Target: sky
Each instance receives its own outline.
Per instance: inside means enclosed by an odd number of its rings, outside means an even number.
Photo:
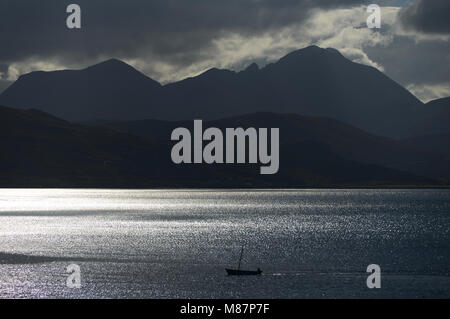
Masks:
[[[154,79],[164,84],[199,74],[212,67],[240,70],[255,61],[260,67],[277,60],[289,52],[311,45],[336,48],[346,57],[356,62],[374,66],[407,88],[424,102],[437,98],[450,96],[450,0],[373,0],[369,1],[349,0],[203,0],[120,0],[47,0],[43,1],[25,0],[0,0],[0,92],[17,79],[19,75],[37,70],[79,69],[110,58],[120,59],[132,65]],[[66,24],[66,6],[76,2],[81,8],[81,29],[67,29]],[[378,4],[381,8],[381,29],[367,29],[366,20],[369,15],[366,10],[369,3]]]

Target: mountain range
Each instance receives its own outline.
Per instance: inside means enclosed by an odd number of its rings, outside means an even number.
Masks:
[[[322,49],[315,45],[292,52],[278,61],[260,68],[255,63],[240,72],[213,68],[197,76],[173,83],[162,85],[122,61],[112,59],[81,70],[69,70],[46,72],[39,71],[23,75],[0,95],[0,104],[22,109],[35,108],[70,121],[85,122],[96,120],[106,121],[155,119],[172,121],[198,119],[209,120],[258,112],[292,113],[301,115],[330,117],[372,133],[393,138],[407,138],[449,132],[450,108],[448,99],[424,104],[403,87],[373,67],[355,63],[347,59],[334,49]]]
[[[259,175],[259,164],[189,164],[175,165],[170,158],[170,151],[173,144],[169,137],[172,129],[179,126],[191,127],[193,122],[144,121],[139,123],[131,122],[112,123],[102,126],[94,126],[74,124],[37,110],[19,110],[0,106],[0,141],[2,149],[0,156],[0,187],[232,187],[348,187],[441,186],[447,184],[450,172],[443,170],[438,174],[423,171],[423,167],[430,167],[430,163],[440,163],[438,156],[405,143],[367,133],[359,129],[335,120],[319,117],[309,117],[291,114],[257,113],[214,121],[204,122],[204,127],[267,127],[276,126],[280,128],[280,172],[274,175]],[[448,159],[444,166],[449,167]]]
[[[292,52],[276,62],[260,68],[254,63],[241,72],[211,69],[197,76],[174,83],[162,85],[122,61],[112,59],[83,69],[46,72],[39,71],[23,75],[0,95],[0,119],[0,187],[283,187],[409,187],[446,186],[450,184],[450,97],[423,104],[404,88],[374,68],[351,62],[335,50],[313,46]],[[204,127],[280,128],[280,171],[274,175],[259,175],[259,164],[174,164],[170,158],[171,148],[174,144],[170,139],[171,131],[178,127],[192,128],[194,119],[202,119]]]

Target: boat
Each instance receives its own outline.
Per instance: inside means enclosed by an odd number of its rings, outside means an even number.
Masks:
[[[262,273],[261,269],[258,268],[257,270],[241,270],[241,264],[243,253],[244,247],[242,247],[239,260],[237,269],[231,269],[227,268],[225,269],[228,275],[231,276],[246,276],[257,275],[261,275]]]

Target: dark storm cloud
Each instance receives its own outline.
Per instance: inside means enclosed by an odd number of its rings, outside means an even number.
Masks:
[[[0,52],[0,63],[7,63],[28,59],[57,59],[65,63],[89,61],[93,58],[105,56],[115,56],[125,58],[139,57],[143,52],[161,56],[170,56],[174,59],[197,60],[202,48],[208,46],[212,40],[225,32],[256,33],[281,26],[303,21],[313,8],[328,8],[360,4],[365,1],[351,0],[336,1],[332,0],[186,0],[181,1],[167,0],[153,1],[131,0],[126,1],[110,0],[81,0],[73,1],[51,0],[42,1],[22,0],[1,0],[0,5],[0,38],[3,46]],[[73,2],[80,4],[82,11],[82,30],[70,30],[66,28],[65,21],[67,17],[66,6]]]
[[[406,86],[408,83],[425,84],[436,84],[450,81],[450,68],[446,67],[450,64],[450,43],[447,41],[421,41],[417,42],[412,38],[404,36],[395,36],[391,44],[387,47],[383,45],[379,45],[374,47],[365,47],[364,50],[372,60],[383,66],[386,74],[395,80]]]
[[[6,73],[8,70],[8,66],[9,65],[5,64],[0,63],[0,79],[2,79],[2,75]]]
[[[448,34],[450,33],[450,0],[417,0],[417,1],[401,10],[400,17],[402,23],[407,29],[411,29],[425,33]]]

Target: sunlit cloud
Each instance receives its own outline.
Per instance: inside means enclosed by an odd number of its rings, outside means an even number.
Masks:
[[[425,103],[438,98],[446,97],[450,96],[450,82],[445,83],[431,85],[423,84],[411,84],[407,86],[407,89],[413,93],[414,95]]]
[[[238,71],[255,62],[261,67],[278,59],[290,52],[311,45],[336,48],[351,61],[368,65],[386,73],[404,86],[415,89],[417,95],[427,98],[431,96],[442,97],[447,91],[443,88],[450,78],[441,72],[435,72],[436,65],[447,63],[442,52],[437,55],[436,50],[442,51],[442,46],[432,46],[436,43],[450,44],[450,35],[445,33],[430,33],[418,28],[411,28],[404,25],[400,16],[405,14],[404,1],[391,2],[387,1],[380,2],[382,18],[381,29],[369,29],[366,25],[367,14],[365,5],[351,5],[359,2],[347,1],[347,7],[334,7],[331,1],[323,1],[318,5],[308,5],[305,13],[295,12],[302,7],[291,8],[284,3],[280,8],[265,8],[266,3],[254,4],[260,14],[250,16],[251,22],[240,18],[234,25],[225,19],[218,20],[219,26],[214,26],[212,21],[200,21],[179,32],[164,24],[161,31],[168,32],[167,36],[156,36],[151,32],[147,33],[143,41],[126,41],[122,43],[115,43],[121,39],[111,39],[110,43],[105,43],[103,38],[98,45],[91,44],[87,49],[63,54],[60,48],[54,52],[23,57],[8,63],[8,68],[0,70],[0,80],[6,83],[16,80],[19,75],[37,70],[80,69],[109,58],[118,58],[135,67],[154,79],[164,84],[195,76],[213,67]],[[411,57],[420,57],[430,54],[434,57],[426,62],[427,66],[420,67],[421,81],[411,69],[417,69],[417,59]],[[417,44],[415,48],[409,45],[406,53],[405,39]],[[394,63],[395,56],[401,56],[405,63]],[[202,23],[211,24],[211,30],[203,27]],[[393,2],[399,6],[387,5]],[[433,45],[422,45],[429,42]]]

